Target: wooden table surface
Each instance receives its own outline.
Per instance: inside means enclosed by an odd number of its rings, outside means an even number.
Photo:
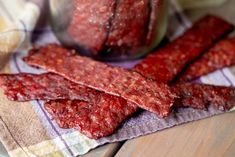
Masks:
[[[108,157],[112,156],[121,157],[154,157],[152,156],[161,157],[235,157],[235,112],[229,113],[213,117],[185,124],[161,131],[155,133],[150,135],[144,136],[131,140],[121,143],[117,143],[109,144],[100,147],[94,150],[83,156],[84,157]],[[191,10],[185,12],[189,19],[194,20],[203,15],[209,13],[220,16],[235,24],[235,0],[229,0],[221,6],[216,7],[212,8],[204,8]],[[234,73],[235,75],[235,68],[233,68]]]

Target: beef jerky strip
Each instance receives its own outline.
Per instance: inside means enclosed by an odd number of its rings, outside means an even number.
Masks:
[[[200,58],[194,62],[189,65],[179,78],[179,82],[185,82],[193,80],[201,76],[209,73],[222,68],[225,67],[235,64],[235,38],[228,38],[219,42],[207,52]]]
[[[180,37],[159,50],[152,54],[151,54],[135,67],[135,70],[140,73],[147,77],[159,82],[170,83],[175,77],[188,63],[200,55],[204,51],[210,47],[213,43],[231,31],[233,27],[230,24],[219,18],[214,16],[206,16],[195,23],[192,28],[188,30]]]
[[[100,92],[96,91],[96,90],[79,85],[60,76],[55,74],[49,73],[39,74],[41,75],[34,74],[21,73],[17,74],[0,74],[0,85],[4,90],[5,94],[10,100],[17,101],[41,100],[48,100],[65,99],[69,99],[73,100],[75,99],[94,102],[95,99],[98,99]]]
[[[115,131],[117,127],[121,124],[123,120],[127,118],[132,114],[136,112],[138,108],[135,104],[127,102],[124,98],[114,96],[85,87],[68,80],[56,74],[49,73],[39,74],[31,74],[22,73],[18,74],[0,74],[0,86],[4,89],[6,94],[10,100],[18,101],[39,100],[55,100],[44,103],[46,109],[56,121],[61,128],[77,128],[86,135],[91,138],[97,138],[109,135]],[[56,100],[58,99],[65,99],[63,100]]]
[[[69,35],[73,38],[75,42],[80,44],[81,47],[94,53],[95,54],[102,50],[107,39],[108,34],[110,26],[110,21],[114,14],[115,4],[116,6],[116,0],[101,0],[97,1],[91,0],[73,0],[74,6],[75,7],[71,17],[72,17],[70,24],[68,26],[67,31]]]
[[[122,102],[123,104],[128,105],[126,101],[122,98],[113,96],[79,85],[60,76],[55,74],[50,73],[46,73],[38,75],[36,74],[31,74],[22,73],[18,74],[0,74],[0,86],[4,88],[5,93],[10,100],[18,101],[41,100],[55,100],[60,99],[81,100],[89,102],[93,106],[102,102],[105,104],[115,101],[113,99],[118,103]],[[218,97],[218,92],[213,92],[214,86],[204,85],[198,85],[188,83],[184,84],[179,84],[172,87],[173,91],[177,93],[180,97],[173,104],[180,107],[179,103],[183,106],[190,106],[194,108],[202,109],[206,107],[207,102],[210,101],[211,97]],[[198,88],[203,89],[203,92],[208,92],[202,99],[201,94],[203,96],[202,90],[197,90]],[[218,87],[218,90],[222,90],[225,87]],[[184,94],[187,93],[192,93],[193,90],[193,94]],[[209,95],[209,98],[205,97]],[[224,95],[219,96],[223,97]],[[66,102],[65,100],[62,102]],[[134,106],[134,104],[131,105]]]
[[[211,85],[199,84],[188,83],[184,83],[182,84],[178,84],[173,87],[172,88],[173,91],[177,93],[178,94],[180,98],[176,100],[175,104],[173,104],[177,107],[191,107],[199,109],[205,109],[208,105],[212,105],[221,110],[225,110],[227,111],[231,109],[235,106],[235,88],[229,87],[215,86]]]
[[[155,113],[160,117],[166,116],[170,113],[170,109],[173,103],[175,95],[171,93],[169,87],[164,84],[155,82],[147,79],[141,75],[135,72],[122,69],[121,68],[111,67],[103,63],[92,60],[88,58],[79,56],[65,49],[60,46],[51,44],[53,45],[48,45],[39,49],[35,49],[31,51],[31,54],[24,59],[28,64],[46,69],[51,72],[53,72],[65,77],[66,78],[79,84],[105,92],[114,95],[122,97],[144,109],[148,110]]]
[[[76,100],[62,100],[50,101],[45,104],[45,109],[51,114],[52,118],[54,118],[58,125],[62,128],[76,128],[82,133],[91,138],[96,139],[112,134],[123,121],[128,117],[137,111],[137,106],[129,103],[124,99],[120,99],[117,97],[105,94],[108,98],[104,96],[100,97],[101,98],[95,102],[97,103],[90,103],[82,101]],[[106,100],[109,99],[109,101]]]
[[[116,51],[120,56],[121,51],[123,53],[128,53],[136,51],[132,49],[138,48],[144,43],[147,35],[150,11],[150,0],[118,0],[117,3],[115,15],[113,21],[112,19],[112,23],[108,39],[106,44],[110,49],[112,51]],[[128,50],[128,52],[123,52],[123,50]]]

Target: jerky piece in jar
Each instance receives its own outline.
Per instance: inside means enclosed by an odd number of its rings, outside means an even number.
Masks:
[[[91,0],[73,0],[72,2],[74,7],[73,14],[72,12],[72,17],[67,29],[68,34],[72,37],[75,42],[80,44],[80,47],[84,49],[86,51],[91,51],[94,55],[101,51],[104,47],[104,45],[107,39],[108,33],[110,26],[110,21],[113,16],[114,16],[114,12],[116,1],[114,0],[101,0],[97,1]]]
[[[147,35],[148,29],[149,20],[150,12],[150,0],[118,0],[117,5],[115,11],[115,15],[112,21],[112,23],[108,39],[106,44],[108,48],[108,51],[116,52],[117,53],[121,56],[120,52],[124,55],[129,55],[126,53],[134,53],[138,52],[138,48],[144,44]]]
[[[229,111],[231,109],[235,106],[235,88],[229,87],[217,86],[201,84],[187,83],[181,83],[183,84],[178,84],[172,87],[172,90],[180,97],[176,99],[176,100],[174,104],[175,107],[190,107],[198,109],[205,109],[209,106],[207,105],[212,105],[221,110]]]
[[[157,81],[158,82],[170,83],[174,79],[176,75],[178,75],[187,64],[196,58],[211,46],[212,44],[232,30],[233,26],[225,21],[217,17],[213,16],[206,16],[198,21],[188,30],[180,37],[168,44],[164,47],[158,50],[154,53],[146,57],[140,64],[136,65],[135,70],[140,73],[147,77]]]
[[[235,64],[235,38],[228,38],[219,42],[207,52],[200,57],[200,58],[189,65],[182,74],[179,78],[179,82],[184,82],[193,80],[203,75],[205,75],[216,70]]]
[[[170,113],[170,109],[173,103],[175,95],[171,93],[169,88],[166,84],[158,83],[147,79],[141,75],[135,72],[126,70],[121,68],[111,67],[106,64],[92,60],[86,57],[82,57],[75,54],[60,46],[56,45],[48,45],[39,49],[32,49],[30,55],[23,59],[30,65],[40,67],[52,72],[56,73],[72,81],[85,86],[105,92],[109,94],[119,96],[129,101],[134,103],[140,107],[155,113],[159,116],[162,117],[166,116]]]

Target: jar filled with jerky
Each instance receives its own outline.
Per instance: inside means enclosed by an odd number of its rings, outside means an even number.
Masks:
[[[92,57],[96,59],[110,61],[118,61],[137,58],[143,56],[149,52],[155,47],[157,46],[162,39],[166,31],[169,0],[95,0],[50,0],[51,16],[51,24],[54,32],[59,40],[64,46],[74,48],[81,54]]]

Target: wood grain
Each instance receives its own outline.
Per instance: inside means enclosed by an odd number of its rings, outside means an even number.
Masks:
[[[110,157],[115,155],[115,154],[121,146],[121,142],[117,143],[114,143],[105,145],[97,148],[82,156],[80,157]]]
[[[116,157],[142,157],[140,156],[149,157],[155,156],[164,157],[221,157],[230,157],[235,156],[235,136],[234,132],[235,128],[235,113],[233,112],[210,118],[186,124],[169,129],[162,131],[146,136],[131,140],[125,143],[116,155]]]

